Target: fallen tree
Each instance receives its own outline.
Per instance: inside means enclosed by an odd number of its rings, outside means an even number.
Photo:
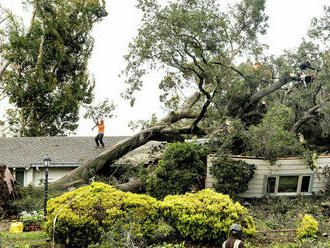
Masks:
[[[140,90],[143,84],[142,78],[147,73],[146,66],[150,68],[156,68],[160,65],[166,68],[166,74],[163,80],[159,83],[159,87],[165,91],[162,100],[169,109],[169,113],[165,118],[99,154],[96,158],[90,160],[58,181],[53,183],[51,187],[66,188],[88,182],[96,175],[104,174],[112,164],[127,153],[143,145],[152,140],[160,141],[177,139],[183,136],[204,136],[221,126],[228,119],[247,119],[260,114],[261,100],[279,90],[294,78],[290,78],[289,73],[273,62],[274,72],[266,74],[247,63],[235,65],[235,61],[243,52],[251,52],[258,43],[257,36],[265,31],[267,17],[264,13],[264,0],[254,2],[243,0],[234,6],[234,10],[229,14],[222,15],[223,11],[219,7],[215,1],[198,1],[174,3],[165,8],[153,1],[149,4],[140,0],[138,6],[143,12],[142,26],[137,36],[130,45],[129,53],[125,58],[127,62],[125,74],[129,86],[123,96],[134,104],[134,92]],[[139,186],[139,182],[135,181],[117,187],[127,190],[136,190]],[[192,85],[198,90],[188,98],[181,99],[182,89],[187,89],[191,93]]]
[[[143,130],[136,134],[120,142],[101,153],[96,157],[90,160],[81,166],[72,171],[56,182],[52,183],[51,187],[58,189],[63,189],[88,183],[90,178],[103,173],[113,164],[119,159],[129,152],[153,140],[158,141],[164,141],[175,140],[182,135],[196,135],[201,137],[207,135],[206,130],[197,126],[198,122],[196,120],[204,118],[206,110],[202,107],[198,114],[194,109],[195,105],[197,105],[202,95],[200,92],[196,92],[187,100],[185,105],[178,111],[169,113],[163,120],[159,122],[159,125]],[[285,77],[275,86],[271,85],[272,90],[262,90],[263,94],[262,96],[259,91],[256,96],[252,94],[251,99],[241,104],[246,107],[246,102],[250,103],[257,98],[261,99],[274,91],[289,82],[289,78]],[[130,191],[137,192],[141,187],[141,180],[136,180],[118,186],[116,187],[124,191]],[[194,120],[189,127],[180,127],[176,126],[176,123],[185,119],[193,119]],[[209,103],[206,101],[203,106],[209,106]]]

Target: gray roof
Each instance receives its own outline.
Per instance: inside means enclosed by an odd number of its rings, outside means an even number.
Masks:
[[[0,137],[0,163],[6,164],[9,168],[16,167],[26,167],[34,164],[43,163],[43,159],[47,153],[53,162],[54,163],[60,164],[67,163],[83,163],[94,157],[105,149],[96,149],[94,137],[60,136],[62,137],[56,136],[54,137]],[[129,137],[126,136],[113,136],[103,138],[106,148],[110,147]]]

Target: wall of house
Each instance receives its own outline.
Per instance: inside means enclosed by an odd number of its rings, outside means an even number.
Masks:
[[[48,182],[53,182],[61,178],[69,172],[76,168],[77,167],[57,167],[55,168],[49,168],[48,175]],[[43,168],[39,168],[38,170],[34,167],[35,168],[30,168],[31,172],[33,169],[33,176],[32,180],[30,180],[28,184],[33,183],[33,185],[37,186],[41,184],[44,184],[45,176],[45,169]]]
[[[270,165],[269,161],[260,159],[239,158],[247,163],[256,165],[256,169],[254,177],[249,183],[248,190],[240,195],[241,197],[252,198],[259,198],[265,196],[267,194],[267,181],[269,177],[294,176],[299,176],[297,193],[284,193],[276,192],[272,195],[292,195],[303,194],[308,195],[313,192],[318,193],[324,188],[325,188],[330,167],[330,157],[321,157],[316,160],[319,167],[318,173],[306,167],[305,160],[299,159],[282,159],[277,161],[275,165]],[[206,188],[213,188],[213,184],[218,181],[210,174],[210,168],[215,157],[209,155],[207,162],[207,167]],[[307,177],[310,176],[310,182],[308,192],[300,192],[301,182],[303,176]],[[278,188],[279,179],[277,179],[276,185]]]

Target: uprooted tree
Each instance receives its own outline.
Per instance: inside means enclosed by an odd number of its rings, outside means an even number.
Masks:
[[[301,132],[313,144],[310,133],[315,127],[315,120],[323,120],[318,123],[319,135],[326,139],[327,126],[325,121],[328,117],[325,106],[329,103],[327,90],[329,83],[329,48],[318,46],[317,40],[304,41],[297,52],[289,52],[277,58],[264,56],[264,46],[258,42],[258,36],[265,33],[267,17],[264,13],[264,0],[253,1],[243,0],[225,10],[214,0],[193,1],[189,0],[178,1],[162,7],[155,0],[144,1],[140,0],[137,7],[143,12],[142,25],[137,36],[130,45],[130,51],[126,57],[127,65],[124,73],[127,78],[128,87],[123,96],[134,105],[134,93],[143,88],[143,76],[153,69],[163,70],[165,76],[158,85],[165,92],[159,98],[168,109],[168,115],[157,122],[153,121],[137,134],[115,145],[70,173],[55,184],[59,186],[68,186],[76,183],[80,183],[96,174],[101,174],[120,157],[151,140],[167,140],[176,139],[180,136],[220,136],[225,136],[234,132],[232,122],[239,121],[242,129],[250,133],[257,129],[256,138],[264,127],[266,134],[279,132],[281,137],[288,132],[294,135],[289,137],[295,139],[295,133]],[[290,77],[291,71],[308,58],[321,70],[309,88],[302,87],[296,77]],[[310,34],[320,31],[319,26],[324,26],[329,14],[329,9],[325,9],[326,17],[314,21]],[[265,123],[261,122],[268,110],[280,105],[286,114],[282,115],[283,111],[270,112]],[[137,181],[127,185],[121,185],[120,189],[131,190],[141,184]],[[243,56],[259,62],[257,67],[249,60],[244,63],[237,63]],[[274,128],[270,130],[267,121],[272,122],[273,118],[279,118]],[[318,40],[326,35],[326,30],[317,36]],[[242,147],[240,153],[253,148]],[[190,97],[182,96],[190,93]],[[303,95],[305,101],[300,101]]]
[[[314,19],[309,34],[310,39],[303,42],[297,51],[288,51],[278,58],[265,56],[265,46],[259,43],[258,38],[267,31],[267,17],[264,12],[265,0],[242,0],[226,9],[215,0],[182,0],[169,3],[165,6],[158,4],[156,0],[139,0],[137,6],[143,13],[142,24],[137,35],[129,47],[129,52],[126,58],[127,66],[124,72],[128,86],[123,96],[134,104],[134,93],[143,89],[143,77],[154,69],[161,70],[165,76],[158,84],[164,93],[159,97],[168,110],[168,115],[155,123],[155,121],[138,133],[103,152],[55,183],[55,187],[66,187],[84,182],[95,174],[102,174],[113,163],[128,152],[152,140],[171,140],[183,136],[214,136],[227,147],[240,147],[236,152],[240,153],[248,151],[253,152],[251,146],[241,145],[248,140],[255,140],[276,137],[283,137],[288,132],[293,134],[287,142],[292,143],[296,133],[301,133],[308,145],[321,145],[326,143],[329,126],[328,118],[329,92],[329,48],[327,43],[320,44],[320,40],[329,38],[329,8],[325,8],[325,17],[318,19]],[[289,76],[305,59],[310,59],[320,70],[309,87],[305,87],[299,82],[301,78]],[[223,138],[227,136],[232,136],[231,145]],[[280,119],[272,125],[274,118]],[[247,140],[242,139],[246,133]],[[235,130],[235,125],[241,129]],[[240,136],[241,131],[245,134]],[[277,106],[281,107],[279,112]],[[264,120],[266,113],[268,117]]]

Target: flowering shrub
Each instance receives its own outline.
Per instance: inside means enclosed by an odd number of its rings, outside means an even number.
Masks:
[[[318,223],[311,215],[305,214],[303,218],[302,222],[300,226],[297,230],[297,238],[302,239],[300,238],[310,237],[314,237],[316,234],[318,230]]]
[[[24,224],[32,223],[36,223],[40,225],[41,225],[44,219],[44,215],[43,211],[34,211],[30,212],[24,211],[20,213],[20,221]]]
[[[255,233],[254,223],[251,216],[248,216],[248,212],[246,208],[240,205],[238,202],[234,203],[228,195],[217,193],[209,189],[205,189],[195,194],[187,193],[184,195],[172,195],[166,196],[162,202],[158,202],[160,210],[166,221],[171,225],[186,239],[198,242],[219,244],[223,242],[228,236],[230,226],[235,223],[239,223],[243,228],[243,234],[247,235],[251,235]]]
[[[96,182],[88,186],[66,193],[59,197],[49,200],[47,209],[48,213],[46,225],[48,234],[52,235],[52,227],[54,219],[57,216],[55,228],[55,238],[58,243],[66,244],[66,247],[88,247],[88,245],[98,241],[100,237],[100,226],[106,232],[114,225],[119,221],[126,222],[122,220],[133,215],[134,221],[132,231],[136,236],[150,237],[157,228],[157,222],[159,218],[158,214],[154,206],[156,201],[155,199],[149,196],[123,192],[103,183]]]

